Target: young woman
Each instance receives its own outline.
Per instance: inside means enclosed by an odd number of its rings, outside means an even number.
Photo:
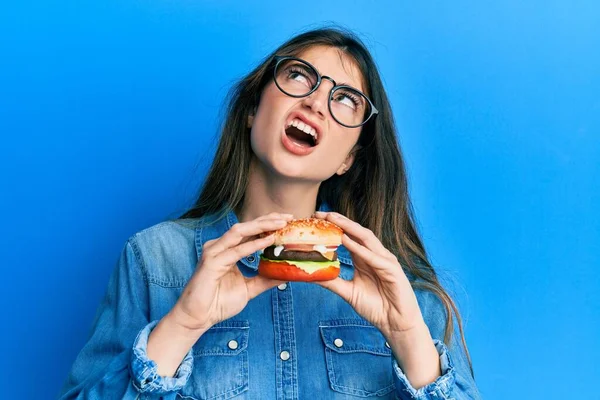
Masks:
[[[387,97],[373,59],[362,43],[350,33],[327,28],[303,33],[284,44],[238,84],[233,90],[216,157],[195,205],[178,220],[161,223],[132,236],[126,244],[97,315],[91,335],[74,364],[63,391],[62,399],[306,399],[346,399],[366,397],[410,399],[479,399],[457,309],[437,279],[414,225],[407,187],[406,174]],[[332,221],[345,231],[339,252],[340,278],[318,283],[272,281],[256,274],[260,251],[273,244],[273,235],[260,238],[259,234],[284,227],[292,218],[314,217]]]

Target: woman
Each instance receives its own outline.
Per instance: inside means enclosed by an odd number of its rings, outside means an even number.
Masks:
[[[306,32],[285,43],[239,83],[233,91],[216,157],[195,206],[176,221],[163,222],[128,239],[95,322],[91,337],[79,355],[64,388],[62,398],[124,399],[209,399],[350,398],[369,397],[411,399],[479,399],[456,307],[436,278],[414,226],[404,169],[390,107],[374,62],[362,43],[347,32],[329,29]],[[282,282],[256,276],[259,252],[274,243],[273,235],[260,238],[259,234],[283,227],[292,219],[312,216],[333,222],[346,231],[339,252],[341,277],[320,283]]]

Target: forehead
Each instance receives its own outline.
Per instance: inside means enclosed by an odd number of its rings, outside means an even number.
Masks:
[[[320,74],[328,76],[335,80],[338,85],[345,84],[358,89],[364,92],[363,77],[354,59],[339,49],[327,46],[313,46],[297,54],[298,57],[307,61],[315,67],[316,67]]]

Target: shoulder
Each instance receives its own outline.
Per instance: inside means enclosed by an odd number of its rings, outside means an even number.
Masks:
[[[129,238],[127,242],[133,251],[137,260],[150,283],[155,283],[165,285],[179,285],[184,284],[197,261],[196,242],[196,231],[199,223],[199,219],[188,219],[184,220],[170,220],[154,225],[136,233]]]
[[[137,246],[146,250],[168,250],[194,240],[196,229],[198,225],[198,219],[188,219],[184,220],[171,220],[163,222],[157,224],[142,230],[129,237],[129,241],[132,246]]]
[[[157,257],[185,249],[187,247],[194,244],[195,232],[199,220],[172,220],[159,223],[136,233],[129,238],[129,243],[135,251],[147,257]]]

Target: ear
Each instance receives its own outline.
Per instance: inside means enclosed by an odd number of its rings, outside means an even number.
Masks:
[[[252,128],[254,118],[257,112],[257,106],[254,106],[251,112],[249,113],[247,121],[247,128]]]
[[[341,176],[342,175],[346,173],[350,168],[355,160],[356,154],[361,147],[358,144],[354,146],[354,147],[348,155],[342,164],[336,172],[336,174]]]

